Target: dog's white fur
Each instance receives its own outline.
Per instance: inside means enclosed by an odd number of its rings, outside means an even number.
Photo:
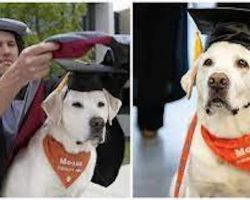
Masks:
[[[55,91],[50,94],[43,103],[43,107],[48,117],[44,124],[31,140],[26,148],[20,152],[15,158],[8,172],[7,177],[3,185],[2,195],[10,197],[77,197],[81,196],[93,176],[96,160],[96,147],[99,142],[94,139],[90,139],[91,134],[90,131],[89,122],[92,117],[99,117],[103,118],[105,123],[111,123],[113,118],[116,116],[121,106],[121,101],[113,96],[106,90],[100,91],[81,92],[69,90],[64,100],[65,93],[68,87],[64,87],[62,91]],[[49,134],[64,146],[65,150],[70,153],[78,153],[83,151],[91,153],[90,159],[84,171],[71,186],[65,189],[55,172],[52,168],[45,155],[43,148],[43,138],[48,134]],[[81,103],[83,107],[78,108],[71,105],[75,102]],[[104,141],[106,129],[103,127],[102,142]],[[98,106],[98,102],[103,102],[104,106],[100,108]],[[82,145],[77,145],[75,141],[81,141]]]
[[[198,121],[193,138],[186,170],[180,195],[187,197],[214,197],[218,196],[223,197],[250,197],[250,173],[239,170],[218,159],[205,143],[200,132],[202,124],[218,137],[223,138],[237,138],[250,133],[250,108],[241,108],[250,101],[250,69],[239,68],[236,64],[237,59],[243,59],[250,64],[250,51],[240,44],[235,44],[227,42],[216,42],[209,47],[196,61],[193,66],[183,77],[181,81],[183,89],[186,91],[188,97],[190,98],[194,84],[196,83],[198,94],[197,111]],[[228,90],[227,97],[228,101],[233,108],[240,108],[238,114],[234,115],[224,108],[214,108],[214,114],[208,115],[205,111],[205,106],[209,98],[208,85],[208,78],[215,72],[222,72],[228,76],[230,83]],[[213,61],[213,66],[203,66],[204,61],[210,57]],[[172,184],[170,192],[172,196],[175,185],[176,174]]]

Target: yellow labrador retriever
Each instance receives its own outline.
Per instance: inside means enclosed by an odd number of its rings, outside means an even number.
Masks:
[[[194,84],[196,83],[198,93],[197,110],[197,122],[190,150],[189,157],[180,192],[180,196],[185,197],[250,197],[250,142],[249,144],[250,125],[250,51],[242,45],[224,41],[220,41],[212,44],[195,62],[193,67],[185,74],[181,81],[183,89],[186,91],[188,97],[190,98]],[[176,176],[172,184],[171,193],[173,196],[173,191],[175,186]]]
[[[81,92],[68,89],[66,85],[61,91],[57,90],[50,94],[43,103],[43,107],[48,117],[45,123],[30,141],[28,147],[19,153],[16,157],[8,172],[3,188],[2,195],[9,197],[77,197],[82,196],[93,175],[96,162],[96,148],[98,144],[103,142],[105,137],[107,123],[111,124],[112,120],[117,114],[121,106],[121,101],[113,96],[105,89],[85,92]]]

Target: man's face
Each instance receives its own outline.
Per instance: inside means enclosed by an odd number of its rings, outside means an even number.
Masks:
[[[8,32],[2,31],[0,31],[0,75],[4,74],[7,69],[15,62],[18,57],[19,52],[18,51],[18,47],[14,35]]]

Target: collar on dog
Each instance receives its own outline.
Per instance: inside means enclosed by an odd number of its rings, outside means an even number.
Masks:
[[[176,184],[174,190],[174,197],[179,197],[179,193],[180,189],[182,183],[185,170],[189,154],[192,141],[193,136],[197,122],[197,115],[195,114],[189,127],[188,130],[186,138],[182,151],[181,158],[178,169],[177,174]]]
[[[90,152],[82,152],[77,154],[73,154],[66,152],[63,146],[48,134],[44,139],[43,142],[44,151],[49,162],[61,181],[65,188],[67,188],[79,177],[86,167],[89,161],[90,157]]]
[[[239,138],[235,139],[226,139],[218,138],[212,134],[210,131],[203,126],[201,128],[201,133],[205,142],[209,147],[212,151],[215,154],[221,159],[237,168],[245,171],[250,172],[250,135],[245,135]]]

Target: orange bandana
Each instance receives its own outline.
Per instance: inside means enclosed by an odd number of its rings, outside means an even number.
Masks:
[[[67,188],[79,177],[86,167],[90,158],[90,152],[82,152],[77,154],[73,154],[66,152],[63,146],[53,138],[49,135],[48,135],[44,138],[43,143],[43,145],[45,153],[51,165],[59,177],[65,188]]]
[[[224,139],[218,138],[210,133],[203,125],[201,128],[201,133],[206,143],[215,154],[224,161],[234,166],[235,167],[245,171],[250,172],[250,135],[246,135],[236,139]]]

